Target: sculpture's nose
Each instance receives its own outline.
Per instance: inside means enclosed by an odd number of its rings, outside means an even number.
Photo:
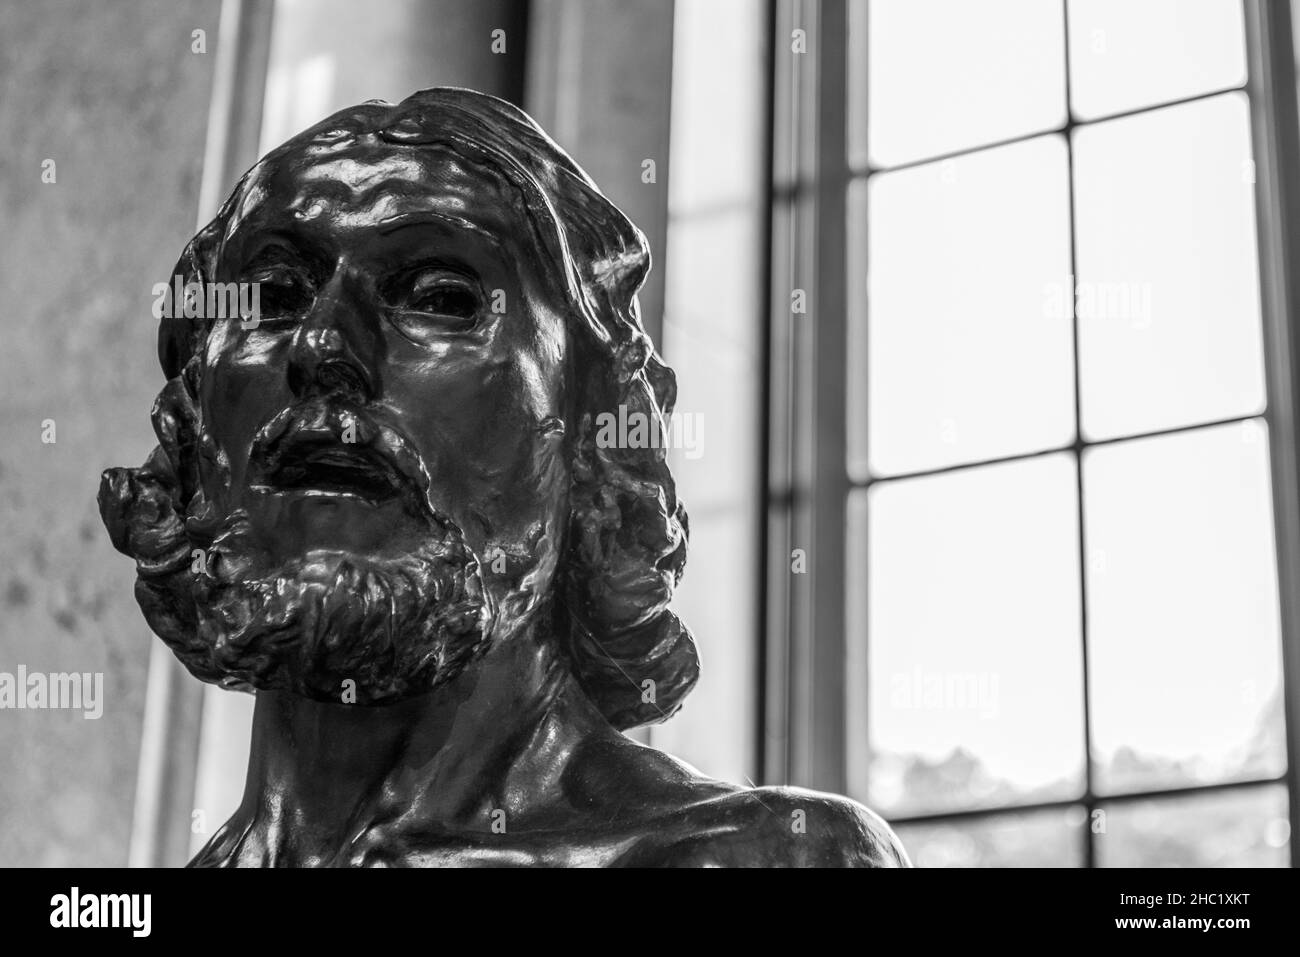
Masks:
[[[360,323],[346,306],[333,297],[322,297],[295,333],[290,350],[287,374],[289,387],[295,396],[300,398],[339,393],[345,394],[356,400],[367,401],[376,397],[378,377],[367,355],[368,350],[357,327]]]

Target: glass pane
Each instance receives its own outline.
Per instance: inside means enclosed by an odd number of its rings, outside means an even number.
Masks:
[[[1111,445],[1087,451],[1084,461],[1092,725],[1096,790],[1111,793],[1275,775],[1285,767],[1277,590],[1273,549],[1267,436],[1261,422],[1255,421]]]
[[[1088,119],[1245,84],[1246,70],[1241,0],[1072,0],[1068,3],[1072,108],[1078,119]]]
[[[993,815],[976,819],[917,824],[897,824],[894,828],[916,867],[1083,867],[1083,834],[1080,827],[1085,818],[1084,808]]]
[[[873,474],[895,474],[1067,445],[1074,433],[1072,321],[1068,295],[1070,266],[1067,155],[1063,138],[1052,136],[870,178],[863,211],[861,191],[850,217],[856,221],[866,215],[870,258],[866,346],[869,464]]]
[[[758,454],[756,412],[748,398],[758,392],[760,358],[745,340],[754,325],[752,317],[760,312],[758,250],[747,241],[758,227],[756,214],[741,208],[701,217],[680,218],[669,222],[670,245],[666,256],[666,301],[661,342],[664,353],[671,356],[677,380],[677,401],[664,440],[681,497],[701,514],[717,507],[744,507],[745,494],[737,494]]]
[[[1278,785],[1168,798],[1106,804],[1101,809],[1105,814],[1096,833],[1097,863],[1106,867],[1284,867],[1289,865],[1289,828],[1286,787]]]
[[[875,485],[869,490],[868,725],[872,750],[867,801],[883,813],[897,815],[1077,796],[1081,790],[1083,753],[1075,468],[1071,456],[1051,456]]]
[[[1075,134],[1075,197],[1083,427],[1088,437],[1099,438],[1167,428],[1259,412],[1264,400],[1251,152],[1246,98],[1238,93],[1081,128]]]
[[[766,28],[765,11],[748,0],[713,0],[707,3],[683,3],[673,7],[672,98],[671,105],[669,201],[670,218],[733,206],[762,205],[765,104],[762,91],[768,66],[760,55]]]
[[[895,165],[1061,126],[1066,119],[1063,20],[1060,4],[1031,0],[873,0],[868,4],[867,105],[869,156],[875,166]]]

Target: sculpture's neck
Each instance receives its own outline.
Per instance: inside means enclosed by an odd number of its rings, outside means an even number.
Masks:
[[[537,762],[560,766],[586,732],[588,709],[573,706],[580,690],[550,640],[538,641],[530,632],[499,643],[455,679],[428,696],[383,708],[316,703],[287,693],[259,693],[255,710],[251,756],[243,804],[212,850],[245,863],[299,864],[340,862],[365,850],[354,842],[382,822],[401,817],[403,828],[414,826],[431,833],[490,829],[493,813],[518,800],[511,778],[520,771],[536,776]]]

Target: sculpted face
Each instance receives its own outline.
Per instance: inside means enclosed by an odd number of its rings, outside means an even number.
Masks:
[[[340,146],[317,145],[280,154],[254,171],[226,228],[213,269],[215,281],[256,284],[260,309],[253,322],[215,320],[200,357],[198,409],[206,454],[200,459],[199,482],[213,520],[220,521],[200,594],[198,632],[221,679],[337,700],[347,678],[360,699],[379,704],[424,692],[456,674],[488,640],[507,640],[549,593],[567,512],[567,326],[539,278],[541,251],[507,184],[439,149],[413,149],[350,136]]]
[[[200,401],[202,418],[229,476],[204,475],[205,493],[221,512],[246,509],[253,538],[281,562],[324,548],[395,558],[414,550],[430,533],[430,512],[450,519],[485,565],[500,599],[509,580],[557,544],[566,510],[567,327],[539,279],[540,256],[528,223],[504,183],[440,150],[404,148],[366,141],[291,154],[257,171],[227,232],[217,264],[217,281],[259,283],[260,321],[251,329],[236,321],[218,322],[206,344]]]
[[[115,546],[138,562],[137,597],[151,626],[196,676],[229,688],[285,691],[332,703],[350,678],[359,704],[387,704],[427,692],[459,674],[472,659],[524,632],[559,647],[587,697],[621,729],[669,716],[699,674],[694,642],[667,606],[685,561],[686,520],[661,448],[602,448],[590,423],[601,412],[670,414],[676,386],[641,327],[636,295],[650,262],[644,237],[533,122],[508,103],[465,90],[434,88],[395,105],[373,102],[338,112],[267,155],[184,250],[175,275],[187,284],[252,285],[258,290],[256,319],[163,316],[158,352],[167,380],[153,413],[160,445],[140,469],[108,469],[101,484],[100,509]],[[642,695],[646,679],[658,689],[653,701]]]

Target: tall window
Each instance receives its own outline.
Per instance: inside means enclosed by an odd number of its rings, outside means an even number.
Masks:
[[[825,237],[828,202],[840,187],[845,205],[843,477],[827,478],[825,443],[811,454],[810,483],[789,482],[796,516],[800,495],[843,497],[844,540],[818,534],[817,507],[804,527],[824,570],[827,544],[844,547],[844,707],[842,778],[852,794],[891,820],[919,865],[1286,865],[1289,839],[1280,629],[1255,216],[1255,176],[1242,4],[1236,0],[980,0],[860,0],[848,3],[843,160],[828,155],[828,65],[795,64],[787,81],[818,87],[816,183],[792,176],[790,228],[798,234],[801,191],[819,190],[815,231]],[[820,376],[837,358],[801,327],[830,319],[816,308],[790,315],[789,355],[809,354],[805,375]],[[794,238],[792,283],[826,302],[828,243],[801,262]],[[790,4],[788,25],[829,51],[827,4]],[[824,604],[827,592],[803,583],[791,562],[791,603]],[[801,525],[772,545],[797,554]],[[827,639],[816,629],[807,673]],[[771,373],[783,375],[778,343]],[[800,386],[784,394],[797,409]],[[797,436],[786,447],[799,463]]]

